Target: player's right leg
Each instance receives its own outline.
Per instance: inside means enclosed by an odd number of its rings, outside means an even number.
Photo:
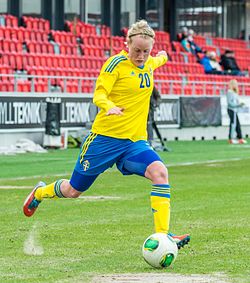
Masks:
[[[99,174],[92,173],[90,172],[86,177],[85,171],[81,168],[86,168],[86,164],[82,164],[80,162],[83,158],[83,152],[85,154],[96,136],[91,134],[85,138],[81,149],[78,158],[74,171],[71,177],[70,181],[62,179],[47,185],[43,182],[39,182],[28,196],[24,202],[23,207],[23,211],[25,215],[29,217],[33,215],[37,208],[44,198],[54,199],[61,198],[77,198],[81,193],[89,188],[95,180]],[[82,174],[78,173],[81,169],[84,172]]]
[[[28,217],[32,216],[37,208],[41,201],[40,201],[34,196],[36,191],[38,188],[46,186],[46,184],[45,183],[40,181],[34,188],[27,197],[24,202],[23,209],[24,214]]]
[[[40,181],[34,188],[28,196],[24,202],[23,207],[23,211],[25,215],[29,217],[32,216],[43,199],[48,198],[52,199],[65,198],[76,198],[80,196],[82,192],[87,190],[92,184],[99,175],[87,176],[78,176],[78,173],[74,171],[70,180],[62,180],[62,179],[48,185]]]
[[[66,197],[70,197],[69,195],[73,195],[71,197],[75,197],[79,196],[80,192],[78,192],[69,184],[68,180],[57,180],[57,181],[48,185],[41,181],[37,184],[28,196],[24,202],[23,209],[24,214],[29,217],[33,215],[37,208],[44,198],[50,198],[52,199]],[[68,194],[63,195],[62,191],[64,190]],[[76,193],[73,192],[76,191]]]
[[[118,157],[124,151],[124,147],[130,142],[122,139],[120,140],[98,135],[91,132],[84,140],[72,175],[70,180],[59,180],[46,186],[44,183],[39,183],[32,191],[26,199],[23,206],[23,211],[26,216],[32,216],[43,199],[46,198],[54,199],[59,198],[75,198],[88,189],[99,175],[114,164]]]

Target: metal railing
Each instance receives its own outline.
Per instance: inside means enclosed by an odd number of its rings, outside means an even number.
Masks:
[[[0,74],[0,93],[3,92],[36,92],[36,85],[46,85],[48,93],[54,92],[67,93],[93,93],[95,87],[95,83],[97,78],[93,77],[60,76],[43,76],[24,74]],[[162,95],[177,95],[181,96],[192,95],[202,95],[206,96],[217,95],[224,95],[227,91],[229,79],[225,80],[224,82],[218,81],[213,82],[209,81],[191,80],[155,80],[155,84]],[[240,95],[250,95],[250,82],[239,82]],[[25,91],[21,91],[22,87],[18,85],[26,85]],[[10,84],[9,90],[5,89],[6,84]]]

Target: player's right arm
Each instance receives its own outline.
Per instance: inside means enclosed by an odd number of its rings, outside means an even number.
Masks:
[[[93,101],[95,105],[106,112],[106,115],[122,115],[124,109],[120,107],[117,107],[112,101],[108,99],[108,95],[111,91],[114,84],[116,80],[116,75],[113,75],[105,73],[101,73],[98,78],[97,80],[96,87],[94,94]]]
[[[93,101],[95,105],[96,105],[101,109],[103,109],[106,113],[106,115],[122,115],[124,109],[115,105],[113,101],[109,99],[109,95],[112,90],[113,86],[118,78],[119,76],[119,72],[116,67],[115,69],[116,64],[120,62],[121,58],[120,56],[115,56],[110,58],[104,63],[99,76],[96,83],[96,87],[95,89]]]
[[[123,115],[123,112],[124,108],[118,107],[116,106],[112,108],[107,111],[106,115]]]
[[[112,102],[112,101],[108,99],[108,96],[111,91],[114,84],[117,78],[116,75],[103,72],[102,70],[96,82],[96,87],[94,92],[93,103],[98,107],[106,112],[115,107],[117,106]]]

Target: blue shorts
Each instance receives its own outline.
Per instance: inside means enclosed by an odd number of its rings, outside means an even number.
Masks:
[[[142,176],[144,176],[147,166],[155,161],[161,161],[161,160],[157,153],[152,149],[147,141],[142,140],[135,142],[128,139],[119,139],[92,133],[91,133],[86,137],[84,138],[74,170],[70,180],[72,187],[79,191],[84,191],[88,189],[97,177],[100,174],[115,164],[120,172],[124,175],[136,174]]]

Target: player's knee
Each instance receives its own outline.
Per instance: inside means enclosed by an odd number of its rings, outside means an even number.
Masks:
[[[166,167],[165,167],[163,163],[159,162],[155,162],[148,166],[145,176],[151,180],[154,183],[162,184],[163,183],[168,183],[168,171]]]
[[[154,183],[158,183],[158,184],[162,183],[166,183],[168,178],[167,169],[164,167],[159,168],[158,170],[153,172],[153,179]]]
[[[68,180],[64,180],[64,181],[61,186],[62,191],[63,195],[67,198],[78,198],[81,194],[81,192],[76,190],[76,189],[73,188]]]
[[[67,197],[72,198],[78,198],[81,194],[82,193],[72,188],[69,192],[69,196]]]

